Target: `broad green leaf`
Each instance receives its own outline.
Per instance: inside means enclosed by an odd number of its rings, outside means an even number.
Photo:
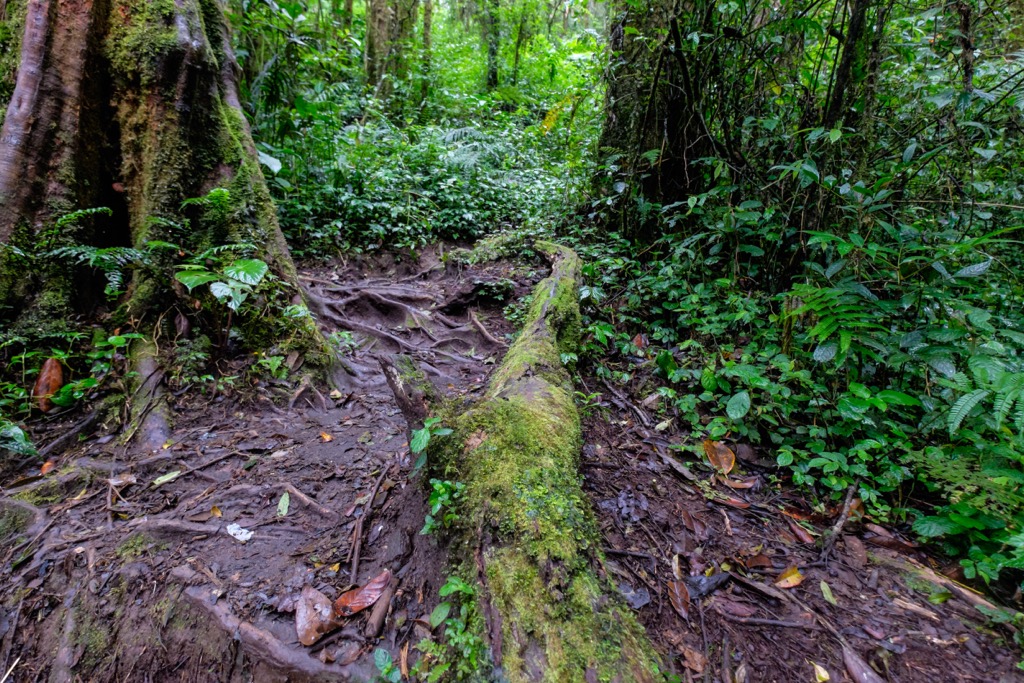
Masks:
[[[428,428],[416,430],[414,429],[410,443],[410,449],[414,454],[423,452],[426,448],[429,442],[431,434]]]
[[[21,428],[12,423],[0,418],[0,451],[6,450],[10,451],[16,455],[27,456],[33,456],[37,454],[35,447]]]
[[[260,162],[264,165],[275,175],[281,171],[282,167],[282,162],[276,158],[259,150],[258,155]]]
[[[835,598],[833,594],[829,585],[824,580],[820,580],[820,588],[823,596],[826,601],[835,606],[838,606],[838,603]]]
[[[820,363],[828,362],[834,359],[838,351],[838,345],[834,342],[826,342],[817,346],[813,353],[813,359]]]
[[[749,411],[751,407],[751,400],[748,391],[741,391],[733,396],[728,402],[726,407],[726,411],[729,417],[734,420],[738,420],[744,417]]]
[[[281,496],[277,508],[277,516],[282,517],[286,516],[288,513],[290,501],[290,495],[286,490]]]
[[[926,538],[934,538],[950,534],[956,534],[965,530],[960,525],[946,517],[936,516],[927,516],[917,519],[912,526],[913,530],[918,534]]]
[[[452,607],[451,603],[447,602],[441,602],[435,607],[430,616],[430,623],[433,628],[436,628],[443,623],[447,619]]]
[[[268,271],[268,266],[264,261],[256,259],[239,259],[224,268],[225,275],[248,285],[254,286],[259,284],[266,275]]]
[[[220,279],[220,275],[207,271],[183,270],[175,273],[175,278],[184,285],[191,292],[194,288]]]
[[[978,277],[988,271],[993,262],[993,258],[980,263],[967,266],[959,270],[953,274],[953,278],[971,278]]]

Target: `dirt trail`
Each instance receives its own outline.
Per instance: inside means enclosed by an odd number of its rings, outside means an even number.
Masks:
[[[673,672],[684,681],[736,681],[785,683],[816,680],[815,663],[835,681],[879,682],[1024,682],[1016,665],[1022,656],[1012,642],[1013,629],[997,626],[975,606],[988,599],[950,584],[941,573],[924,568],[934,561],[900,534],[867,522],[849,521],[829,554],[823,558],[821,540],[841,513],[830,509],[828,516],[813,512],[799,493],[767,486],[775,464],[753,449],[735,444],[738,465],[729,478],[737,488],[725,487],[708,466],[669,449],[682,440],[678,434],[655,431],[653,415],[618,390],[603,392],[609,399],[586,422],[583,458],[584,486],[596,510],[606,544],[606,568],[640,618],[659,651],[669,654]],[[679,573],[690,594],[705,589],[709,577],[726,580],[703,599],[689,601],[687,617],[682,619],[670,593]],[[802,582],[790,588],[776,587],[787,570],[796,567]],[[882,676],[854,678],[852,672],[870,666]],[[594,378],[586,378],[587,386],[608,389]]]
[[[123,447],[98,424],[88,424],[88,439],[56,456],[57,470],[40,479],[36,462],[5,474],[0,530],[3,582],[0,622],[0,667],[14,666],[13,681],[286,681],[373,680],[376,649],[415,661],[415,643],[432,635],[427,620],[446,577],[444,537],[420,535],[427,509],[425,484],[413,475],[405,423],[378,365],[377,354],[409,353],[451,399],[469,401],[482,391],[513,327],[500,315],[505,304],[529,292],[545,271],[540,261],[461,266],[430,249],[416,258],[379,255],[302,271],[321,320],[356,344],[334,389],[262,380],[231,397],[184,394],[176,399],[173,444],[154,453]],[[1020,681],[1008,628],[992,626],[961,593],[949,594],[893,565],[924,555],[884,529],[851,523],[827,560],[812,541],[834,520],[809,512],[799,497],[766,486],[773,469],[752,451],[739,449],[739,468],[755,488],[728,490],[698,463],[681,463],[667,447],[686,436],[653,430],[653,416],[623,392],[584,378],[584,389],[603,396],[586,423],[582,475],[602,528],[605,557],[602,569],[622,591],[675,675],[682,681],[814,681],[817,663],[836,681],[850,680],[841,642],[890,681]],[[364,585],[389,570],[394,592],[308,648],[298,643],[294,612],[310,587],[332,601],[350,587]],[[58,433],[82,418],[72,415],[32,424],[38,435]],[[788,590],[772,583],[790,566],[799,566],[804,582]],[[678,585],[674,601],[669,582],[679,580],[693,596],[681,617]],[[230,534],[233,524],[253,535],[243,543]]]
[[[538,277],[506,262],[476,267],[443,264],[432,249],[417,259],[363,258],[331,267],[308,269],[302,274],[329,330],[349,331],[358,348],[348,355],[336,389],[263,382],[243,393],[247,401],[185,394],[173,408],[178,417],[171,446],[152,454],[125,447],[99,434],[57,457],[57,471],[40,480],[30,468],[7,476],[5,513],[5,593],[0,664],[18,663],[13,680],[294,680],[373,679],[375,648],[390,649],[397,663],[401,645],[430,635],[417,619],[430,614],[446,576],[444,539],[419,534],[427,510],[425,485],[413,473],[405,422],[380,369],[376,356],[410,352],[448,397],[469,399],[481,390],[504,349],[503,338],[512,329],[500,314],[505,302],[525,293]],[[371,609],[306,651],[297,641],[294,612],[304,586],[313,586],[333,601],[347,588],[363,585],[388,569],[398,589],[379,637],[368,625]],[[235,525],[253,535],[243,543],[230,534]],[[287,514],[278,514],[284,493],[289,494]]]

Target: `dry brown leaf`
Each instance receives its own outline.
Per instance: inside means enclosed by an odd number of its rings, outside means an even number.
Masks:
[[[334,441],[334,437],[330,434],[326,432],[321,432],[320,437],[323,443]]]
[[[681,513],[681,517],[685,527],[700,541],[708,540],[707,529],[705,524],[696,516],[684,509]]]
[[[848,514],[848,519],[859,521],[864,518],[865,510],[863,502],[860,498],[854,498],[851,503]]]
[[[476,449],[486,440],[487,434],[482,430],[477,430],[466,439],[464,450],[467,453]]]
[[[685,666],[692,671],[699,675],[703,673],[707,665],[707,658],[700,652],[683,644],[680,649],[684,659]]]
[[[43,476],[47,474],[55,469],[56,465],[54,461],[46,461],[42,466],[40,472]]]
[[[774,583],[775,586],[786,589],[795,587],[803,583],[804,577],[796,566],[791,566],[782,573]]]
[[[408,641],[401,647],[399,661],[400,665],[400,672],[403,679],[409,679],[408,655],[409,647],[409,643]]]
[[[843,541],[848,553],[848,559],[852,567],[856,569],[862,569],[866,566],[868,559],[866,549],[860,539],[854,536],[844,536]]]
[[[734,497],[723,497],[715,500],[715,501],[738,509],[746,509],[750,507],[750,503],[744,501]]]
[[[789,526],[800,543],[809,544],[814,543],[814,539],[806,529],[791,519],[788,519]]]
[[[296,604],[295,613],[296,631],[300,642],[307,647],[315,643],[325,634],[341,626],[343,621],[335,616],[331,603],[328,597],[311,586],[305,586]]]
[[[749,478],[735,480],[725,476],[719,476],[718,481],[732,489],[749,489],[754,487],[757,482],[757,476],[747,477]]]
[[[386,570],[362,587],[351,590],[341,595],[334,603],[334,613],[339,616],[351,616],[373,605],[381,596],[391,579],[391,572]]]
[[[727,474],[734,468],[736,460],[736,456],[730,448],[720,441],[704,440],[703,445],[704,451],[709,460],[711,465],[722,473]]]
[[[769,569],[773,567],[773,563],[769,557],[763,554],[758,554],[745,559],[745,564],[748,569],[768,568]]]
[[[748,618],[754,616],[757,612],[757,608],[747,604],[734,601],[719,596],[714,597],[713,606],[717,611],[741,618]]]
[[[64,385],[62,364],[55,358],[49,358],[43,364],[32,390],[32,398],[39,410],[45,413],[51,411],[54,405],[50,399]]]
[[[210,513],[212,517],[216,517],[218,518],[222,517],[222,512],[218,506],[214,505],[211,508]]]
[[[690,598],[688,589],[683,581],[669,581],[667,584],[670,602],[672,606],[684,620],[688,619],[688,614],[690,606]]]

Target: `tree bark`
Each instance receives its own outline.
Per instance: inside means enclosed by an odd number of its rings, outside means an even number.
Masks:
[[[499,0],[483,0],[485,13],[484,32],[487,54],[486,79],[485,84],[488,91],[493,90],[499,86],[499,68],[498,63],[500,40]]]
[[[258,254],[288,286],[295,286],[295,273],[239,102],[236,66],[222,12],[216,0],[78,0],[70,5],[56,0],[28,0],[17,80],[0,133],[0,241],[32,256],[49,247],[72,245],[143,247],[151,239],[210,246],[231,241],[257,244]],[[3,277],[19,266],[11,249],[0,250],[0,299],[25,301],[41,290],[36,302],[58,313],[75,309],[70,268],[51,269],[37,277]],[[168,298],[170,282],[155,283],[138,275],[130,288],[129,316],[142,319]],[[216,221],[188,220],[181,203],[219,186],[230,191],[229,204]],[[110,219],[83,219],[52,234],[56,219],[70,211],[99,206],[112,208]]]
[[[560,354],[575,352],[581,328],[578,301],[579,258],[570,250],[547,242],[536,245],[552,262],[552,274],[537,285],[524,328],[491,379],[485,398],[466,412],[442,419],[455,430],[451,436],[430,440],[428,467],[465,483],[451,562],[465,580],[475,582],[475,605],[484,622],[482,637],[489,647],[492,663],[510,681],[658,681],[658,660],[634,616],[604,576],[597,525],[580,485],[577,468],[581,443],[580,421],[574,402],[571,381]],[[406,379],[391,384],[411,426],[422,423],[423,410],[415,374],[405,369]]]
[[[424,0],[423,15],[423,37],[422,35],[423,46],[420,88],[420,107],[424,107],[429,95],[432,66],[432,32],[433,10],[433,0]]]
[[[629,236],[643,240],[654,237],[649,221],[636,214],[636,194],[648,201],[668,204],[706,190],[705,171],[692,165],[694,161],[710,154],[716,148],[703,117],[703,77],[706,67],[699,61],[700,53],[689,49],[684,37],[691,32],[712,33],[714,29],[705,3],[699,1],[677,16],[674,3],[659,0],[641,6],[626,2],[618,3],[619,14],[611,24],[609,40],[610,59],[606,77],[606,116],[600,142],[601,151],[615,159],[610,163],[618,169],[606,184],[616,197],[615,223]]]

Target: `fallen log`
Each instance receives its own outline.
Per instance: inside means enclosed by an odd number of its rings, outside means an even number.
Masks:
[[[431,470],[466,484],[450,554],[452,567],[465,580],[475,584],[476,605],[483,622],[481,637],[488,646],[493,665],[510,681],[653,681],[659,678],[658,660],[634,614],[627,608],[604,573],[597,526],[578,476],[581,430],[570,378],[560,354],[576,352],[581,325],[577,294],[580,260],[570,249],[542,241],[535,246],[552,261],[552,274],[537,285],[523,329],[492,378],[486,395],[478,404],[458,414],[439,413],[454,434],[430,442],[428,463]],[[411,422],[422,420],[421,414],[406,412]]]

